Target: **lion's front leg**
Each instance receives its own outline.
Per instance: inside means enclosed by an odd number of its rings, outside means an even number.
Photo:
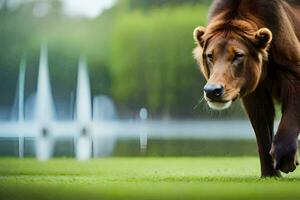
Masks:
[[[273,133],[273,125],[275,112],[274,110],[274,106],[271,95],[267,93],[263,88],[259,87],[253,93],[243,98],[243,104],[246,110],[256,135],[259,157],[260,157],[261,171],[261,176],[264,177],[280,176],[279,171],[274,169],[273,164],[272,158],[269,153],[271,148]]]
[[[299,127],[298,123],[300,118],[299,117],[297,111],[300,107],[294,107],[294,104],[290,104],[284,105],[282,118],[277,132],[273,140],[272,148],[270,152],[271,156],[273,157],[275,169],[279,170],[285,173],[293,172],[298,164],[298,139]]]

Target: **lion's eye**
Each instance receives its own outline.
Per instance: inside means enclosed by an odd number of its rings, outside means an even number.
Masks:
[[[240,60],[244,58],[244,54],[240,53],[236,53],[234,56],[233,61]]]
[[[213,54],[210,53],[206,55],[207,59],[211,62],[213,61]]]

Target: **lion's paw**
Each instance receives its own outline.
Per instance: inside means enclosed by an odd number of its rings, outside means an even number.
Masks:
[[[287,145],[285,144],[277,143],[273,143],[270,153],[270,154],[272,157],[274,162],[274,166],[275,170],[279,170],[285,173],[293,172],[299,164],[298,157],[298,150],[297,143]]]

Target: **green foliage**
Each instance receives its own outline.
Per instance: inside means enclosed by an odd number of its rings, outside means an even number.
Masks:
[[[202,110],[206,103],[202,103],[197,110],[192,109],[202,98],[202,88],[205,82],[191,53],[195,45],[192,37],[192,33],[195,27],[206,23],[206,17],[208,10],[207,3],[200,1],[156,1],[147,1],[148,6],[143,7],[141,3],[145,1],[123,0],[114,8],[103,13],[99,18],[91,20],[76,18],[68,18],[62,14],[62,8],[59,0],[49,1],[50,7],[49,14],[41,18],[33,15],[34,7],[41,1],[28,1],[13,11],[5,7],[0,8],[0,68],[1,90],[0,106],[10,107],[14,99],[20,61],[22,56],[26,57],[27,62],[26,87],[26,97],[35,92],[40,47],[46,40],[49,50],[49,64],[51,76],[52,89],[56,103],[63,102],[70,111],[58,109],[59,112],[70,112],[71,106],[71,100],[75,93],[78,59],[83,54],[87,59],[91,78],[92,94],[104,94],[112,96],[115,101],[122,116],[136,112],[142,107],[147,107],[153,117],[211,117],[210,111]],[[212,116],[222,116],[241,117],[241,108],[237,105],[231,110],[223,114],[217,113]]]
[[[205,24],[205,17],[207,13],[207,7],[199,6],[180,6],[182,7],[154,9],[146,14],[140,11],[120,15],[118,20],[114,25],[112,40],[111,67],[113,76],[113,93],[117,101],[136,109],[142,106],[150,108],[151,112],[168,116],[191,114],[193,111],[193,107],[201,97],[202,93],[200,88],[204,81],[199,81],[201,76],[191,53],[194,46],[194,42],[192,38],[193,29],[200,24]]]

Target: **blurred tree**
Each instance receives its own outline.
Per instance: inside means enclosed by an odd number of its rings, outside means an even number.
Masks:
[[[204,24],[206,21],[199,22],[199,19],[203,19],[207,11],[206,7],[199,6],[195,7],[186,6],[175,8],[166,8],[152,11],[146,15],[139,12],[124,15],[119,17],[120,19],[115,25],[113,32],[111,61],[113,77],[113,93],[116,99],[125,106],[129,106],[134,109],[145,106],[158,116],[190,116],[194,113],[193,107],[201,97],[201,88],[200,74],[194,61],[191,54],[194,44],[191,34],[193,28],[200,24]]]
[[[78,60],[81,55],[85,55],[89,66],[93,94],[102,94],[111,95],[116,102],[123,116],[129,113],[137,112],[140,107],[146,106],[154,116],[179,117],[203,117],[211,115],[201,109],[194,112],[193,108],[202,97],[201,89],[204,81],[191,54],[194,44],[191,34],[195,26],[205,23],[208,1],[184,0],[120,0],[117,6],[105,12],[99,17],[95,19],[73,18],[64,16],[61,0],[40,0],[22,1],[18,4],[11,3],[20,1],[0,0],[0,88],[0,113],[3,106],[10,107],[13,102],[21,57],[25,55],[27,59],[26,90],[26,98],[35,92],[40,48],[41,44],[46,41],[49,49],[49,60],[52,88],[58,113],[60,118],[70,118],[72,109],[71,103],[74,99]],[[238,115],[239,107],[227,113],[230,116]]]
[[[53,93],[57,104],[68,105],[75,91],[78,60],[81,55],[87,55],[92,79],[93,93],[100,93],[109,94],[110,90],[110,78],[107,61],[107,52],[109,41],[110,30],[109,26],[110,22],[109,20],[113,17],[111,13],[105,13],[99,18],[92,20],[66,17],[63,13],[62,4],[60,0],[43,0],[21,1],[16,4],[12,3],[18,1],[4,0],[0,6],[0,71],[1,69],[0,78],[1,82],[0,87],[1,94],[0,101],[0,107],[11,107],[15,94],[20,60],[23,55],[27,58],[26,91],[26,97],[35,92],[36,88],[37,73],[40,47],[42,43],[47,42],[49,50],[49,63]],[[59,113],[63,117],[68,116],[70,106],[63,106],[62,109],[58,109]]]

